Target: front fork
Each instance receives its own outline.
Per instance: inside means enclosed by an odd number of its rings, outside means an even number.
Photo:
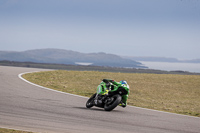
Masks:
[[[95,105],[99,104],[97,103],[98,99],[98,95],[97,93],[94,99],[94,100]]]

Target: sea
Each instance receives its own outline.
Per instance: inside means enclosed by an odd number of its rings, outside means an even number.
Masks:
[[[162,70],[169,71],[185,71],[197,73],[200,73],[200,63],[180,63],[164,62],[152,62],[142,61],[138,61],[140,62],[145,66],[149,68],[150,69]]]

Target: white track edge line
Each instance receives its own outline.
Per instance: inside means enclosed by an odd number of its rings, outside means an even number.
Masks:
[[[22,80],[30,84],[44,89],[52,91],[59,93],[70,95],[83,98],[89,98],[87,97],[82,96],[69,93],[56,90],[41,86],[33,83],[23,78],[22,75],[29,73],[40,72],[42,71],[33,71],[31,72],[26,72],[18,74],[18,77]],[[191,116],[187,115],[180,114],[168,112],[156,110],[145,108],[134,106],[127,105],[129,106],[129,107],[141,109],[151,111],[164,113],[168,114],[172,114],[182,116],[194,118],[200,119],[200,117]]]
[[[30,72],[20,73],[18,76],[19,78],[28,83],[37,87],[38,87],[48,90],[53,91],[59,93],[70,95],[79,97],[84,98],[89,98],[87,97],[82,96],[69,93],[56,90],[52,89],[42,86],[35,84],[23,78],[22,75],[29,73],[40,72],[38,71],[33,71],[35,72]]]

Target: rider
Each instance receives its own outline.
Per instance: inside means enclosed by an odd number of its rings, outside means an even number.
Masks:
[[[98,86],[97,91],[98,89],[97,94],[105,95],[109,95],[109,93],[111,93],[117,90],[126,90],[126,92],[122,92],[125,94],[123,95],[122,96],[122,101],[119,105],[123,107],[126,107],[127,103],[127,101],[129,93],[129,86],[125,80],[121,80],[120,82],[117,82],[113,80],[109,79],[103,79],[103,83],[102,81],[101,84]]]

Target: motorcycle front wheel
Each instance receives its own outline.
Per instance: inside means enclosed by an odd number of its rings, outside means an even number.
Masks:
[[[112,96],[113,100],[111,103],[107,104],[107,102],[104,106],[104,110],[106,111],[109,111],[113,110],[116,106],[118,106],[122,99],[122,97],[121,96],[117,94],[117,95]]]
[[[90,97],[86,103],[86,107],[89,108],[93,107],[94,105],[94,98],[96,97],[96,93],[94,94]]]

